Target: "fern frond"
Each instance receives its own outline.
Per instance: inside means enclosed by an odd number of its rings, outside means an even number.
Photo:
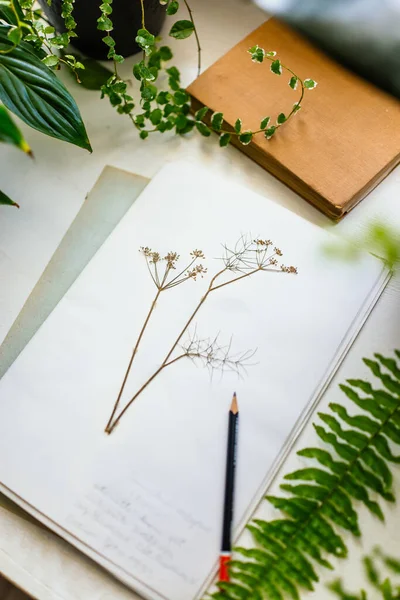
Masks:
[[[360,537],[357,509],[360,501],[380,520],[385,519],[377,497],[392,503],[395,499],[393,488],[393,476],[390,465],[400,463],[400,455],[396,454],[395,447],[400,444],[400,367],[397,361],[400,357],[400,351],[395,351],[396,359],[375,355],[375,360],[363,359],[383,387],[376,390],[370,382],[352,378],[340,387],[357,412],[336,403],[329,404],[329,412],[319,414],[320,422],[313,426],[325,448],[307,448],[297,452],[309,465],[286,475],[280,487],[285,492],[285,496],[267,496],[266,500],[283,513],[285,517],[270,522],[256,519],[247,526],[256,544],[255,548],[237,548],[235,558],[230,564],[231,581],[227,583],[220,582],[214,599],[237,600],[280,600],[287,597],[298,600],[301,589],[312,590],[318,580],[317,567],[332,568],[328,559],[329,555],[342,558],[348,554],[343,535],[346,531]],[[336,593],[344,600],[364,600],[365,592],[358,596],[347,595],[336,581]],[[387,587],[386,594],[393,593]]]
[[[374,590],[379,592],[379,597],[383,600],[400,600],[400,586],[396,585],[388,578],[383,579],[377,564],[378,559],[387,569],[392,574],[400,574],[400,561],[394,558],[387,556],[377,547],[374,551],[374,555],[366,556],[363,559],[364,568],[368,582]],[[369,596],[363,589],[358,595],[353,595],[346,592],[341,581],[337,580],[327,586],[340,600],[368,600]]]

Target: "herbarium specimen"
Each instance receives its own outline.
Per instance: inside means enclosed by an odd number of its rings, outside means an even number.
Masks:
[[[233,249],[225,245],[221,268],[212,277],[206,290],[176,338],[161,364],[119,412],[121,400],[135,357],[149,322],[162,293],[189,281],[194,281],[207,275],[207,270],[200,261],[205,259],[203,251],[196,249],[191,252],[189,263],[182,269],[178,268],[180,257],[176,252],[170,252],[163,256],[147,247],[139,249],[145,258],[149,273],[156,288],[155,296],[135,344],[121,386],[105,431],[110,434],[133,403],[156,377],[166,368],[185,358],[201,362],[211,370],[233,370],[237,372],[249,365],[253,352],[246,351],[238,355],[231,354],[231,345],[221,346],[218,341],[218,336],[211,338],[199,338],[196,333],[189,337],[188,341],[181,343],[204,303],[219,289],[260,273],[273,272],[296,274],[296,267],[283,265],[279,260],[282,255],[281,250],[273,245],[272,240],[241,237]]]

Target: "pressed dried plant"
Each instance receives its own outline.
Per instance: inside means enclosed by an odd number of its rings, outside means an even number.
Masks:
[[[220,345],[217,337],[211,340],[198,338],[196,333],[185,345],[181,343],[183,338],[188,332],[201,307],[212,294],[222,288],[259,273],[271,272],[297,274],[296,267],[283,265],[279,260],[282,255],[281,250],[273,245],[272,240],[248,238],[243,235],[233,248],[223,246],[224,252],[220,260],[223,266],[213,276],[205,292],[181,330],[161,364],[131,398],[117,416],[117,413],[130,372],[147,327],[161,294],[188,281],[195,281],[209,273],[200,261],[205,259],[204,253],[197,249],[190,252],[190,259],[182,270],[176,268],[181,258],[176,252],[170,252],[163,256],[158,252],[146,247],[139,249],[145,259],[150,276],[157,290],[135,344],[116,400],[112,412],[105,429],[110,434],[133,403],[156,377],[166,368],[184,358],[198,361],[209,368],[212,372],[217,369],[221,371],[232,370],[239,374],[248,365],[255,352],[249,351],[235,355],[231,354],[231,344],[225,347]]]

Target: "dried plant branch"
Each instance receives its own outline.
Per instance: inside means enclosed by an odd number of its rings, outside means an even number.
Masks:
[[[187,268],[173,278],[169,279],[171,271],[175,269],[179,256],[172,252],[161,258],[160,254],[146,247],[141,249],[146,259],[148,267],[158,291],[138,338],[119,394],[111,416],[104,431],[111,433],[132,404],[154,379],[167,367],[184,358],[199,359],[205,361],[209,368],[221,368],[239,371],[239,366],[252,357],[252,353],[247,352],[239,356],[236,361],[229,357],[230,345],[227,353],[223,354],[223,348],[217,345],[217,337],[214,342],[194,340],[184,349],[184,353],[173,358],[174,353],[178,347],[182,347],[180,343],[182,339],[187,332],[201,308],[212,292],[251,276],[259,272],[273,272],[297,273],[297,269],[292,266],[279,265],[276,256],[282,256],[282,252],[272,244],[271,240],[253,239],[242,236],[232,251],[224,245],[223,267],[212,278],[207,289],[175,340],[160,366],[134,395],[125,406],[119,415],[115,417],[131,367],[146,328],[153,312],[157,300],[162,292],[191,279],[196,280],[198,276],[203,277],[207,270],[200,264],[193,266],[196,260],[205,258],[203,252],[195,249],[191,254],[191,262]],[[157,265],[165,264],[164,274],[160,280]],[[221,281],[224,276],[228,276],[227,280]],[[228,277],[231,273],[239,276]]]

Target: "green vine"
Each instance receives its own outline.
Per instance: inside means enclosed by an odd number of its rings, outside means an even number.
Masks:
[[[394,454],[389,444],[400,445],[400,369],[395,359],[376,354],[376,360],[363,360],[376,378],[383,384],[383,388],[375,388],[367,381],[352,379],[340,387],[352,404],[363,410],[351,416],[345,407],[337,403],[330,404],[330,413],[319,413],[320,423],[314,425],[317,434],[326,447],[313,447],[298,451],[299,456],[312,461],[311,465],[286,475],[280,489],[285,491],[285,496],[266,496],[268,502],[284,513],[284,517],[271,522],[255,519],[248,527],[257,545],[251,548],[238,547],[230,568],[231,581],[218,583],[219,590],[211,596],[217,600],[259,600],[263,599],[282,600],[284,595],[297,600],[301,589],[312,590],[318,578],[316,566],[332,569],[328,559],[329,554],[342,559],[348,553],[343,536],[344,530],[359,538],[360,534],[356,501],[361,502],[380,520],[384,519],[381,507],[372,495],[379,496],[389,502],[394,502],[393,477],[389,464],[400,464],[400,456]],[[400,359],[400,351],[395,351],[396,359]],[[320,467],[313,466],[316,461]]]
[[[261,120],[259,129],[255,131],[243,130],[242,120],[238,117],[233,130],[223,129],[224,114],[220,112],[213,112],[208,126],[204,120],[210,111],[209,107],[203,107],[192,116],[190,95],[181,87],[180,71],[175,66],[164,69],[168,79],[168,89],[160,90],[156,83],[164,68],[164,64],[173,58],[171,49],[167,46],[159,46],[155,37],[146,29],[144,1],[141,0],[142,26],[137,33],[136,41],[143,52],[142,60],[133,66],[133,74],[140,83],[140,112],[134,115],[135,104],[132,97],[127,94],[127,83],[119,76],[117,63],[122,62],[122,57],[115,54],[115,41],[111,33],[113,29],[111,0],[106,0],[101,6],[102,14],[98,21],[98,28],[108,33],[102,40],[110,47],[108,57],[114,59],[114,73],[102,88],[102,97],[107,96],[114,107],[122,114],[127,114],[140,133],[140,138],[145,139],[152,133],[174,130],[179,135],[186,134],[194,128],[203,136],[208,137],[213,131],[219,134],[219,145],[225,148],[235,135],[243,145],[249,144],[255,135],[262,133],[268,139],[301,108],[305,90],[315,88],[317,84],[313,79],[303,80],[288,67],[282,64],[273,51],[265,52],[260,46],[255,46],[249,50],[253,62],[261,63],[268,59],[271,63],[270,69],[273,74],[281,75],[284,70],[290,73],[289,86],[295,91],[300,84],[301,90],[300,97],[286,116],[282,111],[278,116],[276,123],[272,124],[271,117],[265,117]],[[193,14],[187,0],[183,0],[191,20],[179,20],[170,28],[170,35],[176,39],[185,39],[194,34],[197,44],[198,66],[198,75],[201,70],[201,45]],[[161,4],[166,5],[167,15],[175,15],[181,6],[177,0],[160,0]]]

